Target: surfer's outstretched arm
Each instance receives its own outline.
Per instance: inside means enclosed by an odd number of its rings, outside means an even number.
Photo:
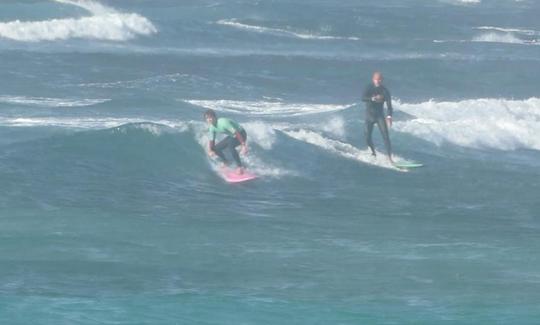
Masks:
[[[240,144],[242,148],[242,154],[247,154],[248,150],[248,149],[246,141],[246,137],[242,135],[242,133],[236,130],[235,133],[235,137]],[[245,132],[244,133],[245,135]]]

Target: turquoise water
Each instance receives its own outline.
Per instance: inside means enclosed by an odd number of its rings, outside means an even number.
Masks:
[[[534,1],[339,1],[75,1],[6,1],[0,3],[0,280],[0,324],[535,324],[540,316],[539,204],[540,148],[540,41],[539,4]],[[261,177],[253,182],[232,186],[224,182],[214,171],[205,154],[206,134],[201,113],[210,108],[241,123],[247,130],[250,146],[247,165]],[[361,93],[374,70],[381,70],[394,97],[395,121],[390,135],[398,159],[423,162],[425,167],[403,172],[391,166],[381,153],[373,159],[364,144]],[[376,147],[384,152],[381,138],[375,130]]]

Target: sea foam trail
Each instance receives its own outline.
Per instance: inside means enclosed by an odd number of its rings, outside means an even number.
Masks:
[[[476,148],[490,148],[502,150],[513,150],[521,148],[540,150],[540,98],[532,98],[525,100],[485,99],[477,99],[454,102],[442,102],[432,101],[415,104],[396,103],[396,108],[417,117],[411,120],[395,123],[394,128],[398,131],[409,133],[438,145],[446,142],[462,146]]]
[[[93,39],[113,41],[126,41],[142,35],[150,35],[157,32],[156,27],[146,18],[138,14],[132,13],[121,13],[112,8],[103,5],[97,2],[89,0],[52,0],[59,3],[76,6],[86,10],[92,15],[88,16],[75,18],[55,19],[40,21],[22,21],[18,20],[0,23],[0,37],[23,42],[30,42],[63,40],[75,38]]]
[[[512,28],[508,28],[492,26],[482,26],[475,28],[478,30],[496,31],[499,32],[514,33],[532,36],[539,35],[540,35],[540,32],[535,30],[526,29]]]
[[[322,35],[312,34],[306,33],[296,32],[283,29],[266,27],[241,23],[234,19],[230,20],[221,20],[217,22],[217,24],[227,26],[238,29],[243,30],[277,36],[281,36],[290,37],[309,40],[340,40],[357,41],[361,39],[357,37],[345,37]]]
[[[58,98],[37,97],[17,96],[9,96],[5,95],[0,97],[0,103],[14,104],[19,105],[31,106],[44,107],[80,107],[96,105],[110,101],[110,99],[80,99]]]
[[[490,26],[480,26],[473,29],[482,32],[468,40],[434,40],[435,43],[447,43],[451,42],[464,43],[474,42],[495,43],[517,44],[526,45],[540,45],[540,39],[537,37],[540,36],[540,32],[532,29],[526,29],[502,27]]]
[[[200,107],[228,113],[245,114],[264,116],[264,115],[285,116],[292,116],[312,114],[338,111],[346,109],[353,105],[312,104],[304,103],[284,103],[280,101],[245,101],[223,100],[183,100],[186,102]]]
[[[118,127],[122,125],[129,124],[154,125],[161,125],[182,132],[186,131],[190,128],[190,124],[191,123],[179,120],[155,120],[140,118],[116,118],[112,117],[104,118],[80,117],[81,118],[67,117],[18,117],[14,118],[8,117],[0,117],[0,126],[15,127],[54,127],[78,129],[104,129]]]
[[[519,44],[524,42],[512,34],[487,33],[484,33],[473,38],[474,43],[475,42],[487,42],[500,43]]]
[[[499,43],[522,44],[540,44],[539,39],[536,37],[540,36],[540,32],[534,30],[528,29],[510,28],[491,26],[481,26],[474,29],[480,30],[485,32],[473,38],[473,41],[478,42],[494,42]]]
[[[481,2],[481,0],[439,0],[442,2],[458,5],[467,5],[480,4]]]
[[[336,155],[353,160],[368,164],[399,171],[404,171],[393,166],[386,157],[385,155],[379,152],[377,157],[373,157],[368,149],[361,150],[347,143],[327,138],[316,132],[304,129],[297,130],[282,130],[284,133],[293,138],[316,146]],[[404,160],[394,154],[394,159],[399,160]]]

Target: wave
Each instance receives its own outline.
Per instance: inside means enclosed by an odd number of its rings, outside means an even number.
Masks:
[[[538,38],[535,36],[540,36],[540,32],[530,29],[508,28],[492,26],[481,26],[474,28],[477,30],[486,31],[486,32],[473,38],[473,42],[494,42],[498,43],[521,44],[540,44]]]
[[[74,117],[0,117],[0,126],[15,127],[55,127],[79,129],[102,129],[113,128],[128,124],[141,123],[162,125],[180,131],[186,131],[189,127],[189,123],[181,120],[156,120],[140,118],[121,118],[109,117],[103,118],[81,117],[78,118]]]
[[[469,40],[434,40],[433,43],[446,43],[453,42],[462,43],[475,42],[498,43],[530,45],[535,45],[540,44],[540,40],[536,36],[540,36],[540,32],[534,30],[514,28],[507,28],[491,26],[482,26],[473,28],[484,32],[475,36]]]
[[[110,99],[78,99],[56,98],[38,97],[16,96],[0,96],[0,103],[34,106],[43,107],[78,107],[91,106],[104,103],[110,101]]]
[[[475,42],[501,43],[514,44],[532,44],[537,42],[534,40],[524,40],[518,37],[511,33],[499,33],[492,32],[488,33],[484,33],[473,38],[472,41]]]
[[[476,99],[453,102],[444,102],[430,101],[416,104],[396,103],[396,108],[416,117],[407,121],[396,121],[394,127],[397,131],[409,133],[413,135],[436,144],[449,143],[461,146],[475,148],[489,148],[501,150],[529,149],[540,150],[540,98],[530,98],[526,100],[489,99]]]
[[[266,27],[241,23],[234,19],[229,20],[219,20],[216,24],[233,27],[237,29],[277,36],[281,36],[297,38],[301,39],[314,40],[339,40],[358,41],[361,39],[357,37],[344,37],[321,35],[302,33],[296,32],[283,29]]]
[[[531,98],[524,100],[492,99],[488,98],[457,101],[430,101],[418,103],[406,103],[396,100],[395,108],[411,116],[406,120],[396,118],[393,129],[399,133],[408,134],[436,145],[451,144],[468,148],[506,150],[527,149],[540,150],[540,98]],[[295,124],[289,120],[280,121],[256,120],[256,113],[249,122],[242,123],[249,135],[250,153],[245,159],[249,166],[260,175],[271,177],[280,177],[284,175],[298,175],[307,173],[292,157],[314,154],[311,150],[305,150],[304,145],[314,146],[320,150],[334,157],[343,158],[367,165],[398,171],[388,161],[384,153],[380,152],[377,157],[372,157],[368,149],[358,148],[346,142],[347,121],[339,114],[324,122],[317,118],[310,123],[303,121]],[[117,135],[129,134],[135,132],[158,136],[170,133],[182,134],[182,139],[187,134],[197,153],[187,152],[186,154],[204,155],[207,142],[205,125],[201,121],[161,119],[106,117],[100,118],[82,117],[0,117],[0,125],[12,127],[56,127],[97,132],[107,129]],[[406,160],[401,157],[395,156],[395,160]],[[323,127],[329,125],[328,130]]]
[[[223,100],[183,100],[183,101],[193,105],[208,109],[212,109],[216,111],[239,114],[245,114],[261,116],[295,116],[321,113],[334,112],[346,109],[354,105],[355,104],[343,105],[319,104],[295,103],[284,103],[280,101],[245,101]]]
[[[499,32],[514,33],[531,36],[540,35],[540,32],[535,30],[525,29],[511,28],[507,28],[492,26],[479,26],[481,27],[477,27],[474,29],[481,30],[495,31]]]
[[[481,2],[481,0],[439,0],[442,2],[457,5],[467,5],[480,4]]]
[[[349,159],[358,161],[362,163],[395,170],[398,171],[404,171],[393,166],[387,159],[385,154],[378,152],[377,156],[373,157],[369,149],[361,150],[347,143],[327,138],[316,132],[304,129],[297,130],[283,130],[284,133],[293,138],[321,148],[330,153]],[[396,155],[393,156],[397,160],[404,160]]]
[[[83,87],[108,88],[118,88],[133,89],[142,88],[149,90],[154,88],[161,84],[168,83],[194,83],[207,81],[204,78],[193,75],[182,73],[171,73],[169,74],[159,75],[143,78],[129,80],[119,81],[88,83],[80,83],[76,86]]]
[[[149,35],[157,33],[157,28],[146,18],[138,14],[132,13],[122,13],[92,0],[52,0],[59,3],[76,6],[84,9],[92,15],[78,18],[53,19],[44,21],[22,21],[18,20],[0,23],[0,37],[16,41],[29,42],[65,40],[75,38],[92,39],[112,41],[126,41],[142,35]]]

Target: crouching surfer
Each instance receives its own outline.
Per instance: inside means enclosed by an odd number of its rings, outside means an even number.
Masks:
[[[245,155],[248,151],[247,142],[246,144],[247,135],[245,129],[241,127],[238,123],[230,119],[221,117],[217,118],[215,111],[209,109],[204,113],[204,117],[208,125],[209,136],[208,153],[210,157],[214,158],[218,157],[225,165],[229,165],[229,162],[225,156],[224,152],[228,151],[235,162],[237,167],[236,171],[239,175],[244,173],[244,167],[236,148],[241,145],[241,153]],[[224,134],[227,136],[218,143],[215,143],[217,134]]]

